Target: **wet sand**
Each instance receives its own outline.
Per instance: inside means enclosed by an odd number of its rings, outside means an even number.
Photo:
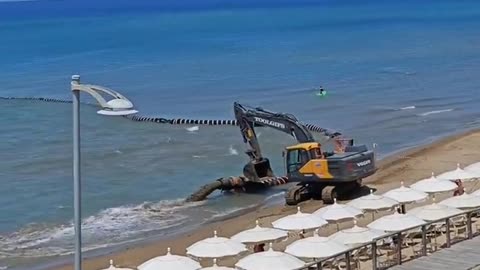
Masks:
[[[456,168],[456,164],[460,163],[462,167],[480,161],[480,131],[475,130],[441,139],[427,145],[418,147],[390,156],[377,163],[379,169],[376,174],[364,180],[364,184],[371,188],[376,189],[375,193],[380,194],[400,186],[400,182],[404,181],[405,185],[409,185],[416,181],[430,177],[432,172],[439,174]],[[283,216],[297,212],[294,206],[276,206],[258,210],[226,220],[210,224],[194,231],[189,232],[171,239],[167,239],[126,249],[109,255],[84,260],[82,269],[87,270],[95,270],[109,267],[109,260],[113,259],[116,265],[124,267],[135,267],[149,259],[166,253],[167,247],[171,247],[173,254],[184,255],[186,247],[199,240],[213,236],[213,231],[217,230],[219,236],[224,236],[228,237],[242,230],[253,227],[257,218],[262,226],[270,226],[271,222]],[[307,201],[300,204],[302,211],[311,213],[322,206],[322,201]],[[336,226],[330,225],[320,231],[322,235],[328,235],[336,231]],[[359,225],[365,225],[371,221],[371,216],[367,215],[359,221]],[[275,244],[274,249],[281,249],[291,241]],[[232,265],[235,260],[218,261],[222,265]],[[55,270],[68,270],[73,269],[73,265],[66,265]],[[211,261],[207,260],[201,262],[203,266],[211,266]],[[350,223],[343,223],[341,228],[351,227]],[[479,185],[470,185],[469,189],[477,189]],[[368,192],[368,188],[364,189]]]

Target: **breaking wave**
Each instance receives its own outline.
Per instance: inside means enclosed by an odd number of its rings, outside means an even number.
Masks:
[[[238,155],[238,152],[233,146],[232,144],[229,148],[229,155]]]
[[[423,113],[417,115],[420,116],[427,116],[433,114],[437,114],[447,112],[453,111],[455,109],[446,109],[442,110],[436,110]]]
[[[172,227],[180,226],[186,222],[188,218],[188,211],[180,211],[201,205],[203,202],[193,203],[187,203],[183,200],[170,200],[153,203],[147,202],[134,206],[123,206],[106,209],[93,216],[84,219],[82,223],[82,238],[84,239],[86,250],[90,250],[128,242],[132,239],[144,233],[151,231],[155,231]],[[31,224],[9,235],[0,235],[0,258],[17,257],[38,257],[70,254],[73,249],[71,245],[73,242],[74,232],[73,223],[59,225],[43,224]]]
[[[186,130],[190,132],[194,132],[199,130],[199,126],[194,126],[186,128]]]

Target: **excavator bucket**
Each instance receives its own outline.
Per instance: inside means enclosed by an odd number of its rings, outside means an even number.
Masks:
[[[260,178],[267,177],[274,177],[273,171],[272,171],[269,159],[265,158],[260,159],[262,160],[256,161],[251,161],[244,166],[243,174],[250,180],[256,182],[260,181]]]

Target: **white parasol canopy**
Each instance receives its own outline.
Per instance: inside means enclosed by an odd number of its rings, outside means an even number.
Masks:
[[[473,174],[477,177],[480,177],[480,162],[476,162],[478,163],[475,163],[465,167],[464,170],[469,172],[469,173]]]
[[[415,183],[410,186],[412,189],[428,193],[437,193],[451,191],[457,188],[456,184],[450,181],[437,179],[432,171],[432,176],[429,178],[421,180]]]
[[[199,263],[187,257],[175,255],[170,254],[170,248],[167,249],[167,254],[163,256],[159,256],[151,259],[143,263],[136,268],[139,270],[152,270],[165,269],[186,270],[197,270],[202,267]]]
[[[399,231],[418,226],[425,224],[425,221],[415,216],[408,214],[400,214],[396,212],[390,215],[384,216],[374,221],[366,226],[371,229],[384,231],[389,232],[394,232]]]
[[[347,250],[351,248],[343,244],[337,242],[330,238],[326,237],[320,237],[318,234],[318,230],[316,230],[313,236],[306,238],[298,240],[286,247],[285,252],[294,256],[304,258],[314,258],[316,259],[329,257]]]
[[[423,220],[428,221],[433,221],[446,218],[453,215],[460,214],[464,212],[456,208],[451,207],[436,203],[433,197],[433,203],[429,205],[414,208],[409,211],[409,214],[417,217]]]
[[[256,226],[252,229],[246,230],[239,233],[231,237],[232,240],[246,244],[253,244],[269,242],[278,240],[283,239],[288,237],[288,232],[281,230],[272,228],[260,227],[257,219]]]
[[[461,195],[452,197],[444,200],[439,203],[439,204],[455,208],[462,209],[466,209],[480,207],[480,196],[477,196],[469,194],[468,195],[466,191]]]
[[[480,196],[480,189],[476,191],[471,194],[473,196]]]
[[[113,260],[110,260],[110,264],[109,268],[103,269],[106,270],[134,270],[130,268],[119,268],[114,266],[113,264]]]
[[[217,231],[214,231],[214,237],[204,239],[197,242],[188,247],[187,248],[187,255],[193,256],[197,258],[218,258],[238,255],[243,252],[247,251],[245,245],[239,242],[223,237],[217,237]]]
[[[424,192],[412,189],[404,186],[404,182],[402,181],[400,187],[389,191],[383,194],[383,196],[397,201],[402,204],[417,202],[425,200],[428,196],[428,194]]]
[[[335,241],[349,246],[355,246],[370,242],[374,239],[382,236],[386,234],[384,231],[376,230],[365,227],[361,227],[357,226],[357,222],[358,221],[354,220],[354,227],[337,232],[328,237]]]
[[[284,217],[272,222],[273,227],[278,229],[296,231],[314,229],[319,228],[329,223],[317,215],[307,213],[303,213],[300,211],[300,207],[297,207],[297,213]]]
[[[460,168],[460,164],[457,164],[457,168],[454,170],[443,173],[437,176],[438,179],[445,180],[455,180],[459,179],[464,181],[467,180],[472,180],[477,177],[476,176],[476,175]]]
[[[330,222],[339,222],[353,219],[356,217],[363,215],[363,211],[350,205],[342,204],[338,204],[336,198],[334,200],[334,204],[321,208],[313,213]]]
[[[213,259],[213,266],[199,269],[202,270],[236,270],[233,268],[221,266],[218,266],[217,263],[217,259]],[[173,270],[175,270],[174,268]]]
[[[294,270],[304,266],[305,262],[293,256],[286,253],[275,251],[272,249],[272,245],[270,242],[270,247],[267,251],[255,253],[247,256],[239,260],[235,265],[236,268],[243,270]]]
[[[370,190],[370,194],[353,200],[346,204],[366,211],[368,211],[387,210],[399,204],[396,200],[391,199],[381,195],[377,195],[373,194],[373,190]]]

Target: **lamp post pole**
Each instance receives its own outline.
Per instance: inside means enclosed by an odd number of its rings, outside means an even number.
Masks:
[[[80,75],[72,75],[73,115],[73,179],[74,201],[74,231],[75,247],[74,270],[81,270],[82,261],[81,246],[82,248],[81,239],[81,189],[80,154],[80,91],[73,86],[80,84]]]
[[[74,203],[74,239],[75,243],[74,254],[74,270],[82,270],[82,253],[81,249],[82,245],[81,232],[81,164],[80,141],[80,92],[85,92],[91,95],[99,104],[103,108],[96,113],[104,115],[115,115],[119,116],[133,114],[138,112],[127,98],[114,90],[99,86],[93,85],[80,85],[80,75],[73,75],[71,78],[71,89],[73,98],[72,102],[73,106],[73,181]],[[107,94],[114,98],[107,102],[105,99],[100,93]]]

